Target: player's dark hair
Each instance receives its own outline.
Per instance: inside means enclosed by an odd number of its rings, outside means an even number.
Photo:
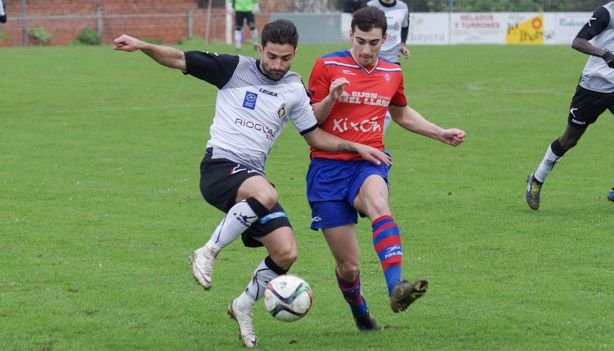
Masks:
[[[266,24],[263,29],[261,37],[261,43],[264,48],[269,42],[282,45],[289,44],[296,48],[298,44],[299,35],[297,30],[295,26],[291,21],[283,19],[279,19],[272,22]]]
[[[351,29],[353,31],[355,31],[357,27],[362,31],[367,32],[375,28],[382,28],[382,35],[386,34],[387,25],[387,21],[384,12],[374,7],[365,7],[356,11],[352,14]]]

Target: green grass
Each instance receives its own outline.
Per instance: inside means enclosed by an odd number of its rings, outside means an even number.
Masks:
[[[611,150],[612,116],[607,112],[553,171],[542,193],[542,208],[534,213],[524,203],[526,177],[539,163],[548,145],[564,130],[569,103],[586,57],[564,46],[415,46],[412,58],[403,62],[410,104],[431,120],[443,126],[463,128],[468,134],[466,143],[457,149],[392,127],[385,138],[393,157],[391,206],[404,236],[406,276],[428,278],[432,284],[428,295],[403,315],[390,312],[383,275],[370,243],[369,224],[363,220],[358,225],[362,253],[363,287],[371,312],[385,328],[381,333],[359,335],[335,283],[333,260],[320,233],[309,231],[310,213],[305,196],[304,177],[308,163],[308,146],[290,126],[273,149],[266,169],[295,228],[300,257],[291,271],[307,280],[314,290],[314,306],[306,319],[288,325],[269,318],[260,302],[254,316],[261,350],[606,350],[614,348],[614,207],[604,196],[614,183]],[[239,350],[236,326],[225,314],[225,305],[244,288],[254,268],[265,255],[263,249],[245,249],[238,241],[225,249],[215,265],[215,287],[206,293],[194,283],[186,257],[204,243],[222,215],[203,201],[198,189],[199,167],[214,107],[216,88],[159,66],[141,53],[128,54],[103,47],[0,48],[0,350]],[[293,68],[307,80],[315,57],[344,46],[301,46]],[[231,52],[230,47],[218,46],[214,50]]]

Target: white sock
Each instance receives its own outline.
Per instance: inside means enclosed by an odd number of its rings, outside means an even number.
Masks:
[[[232,242],[257,220],[258,220],[258,216],[245,200],[243,200],[231,207],[227,214],[217,227],[206,245],[219,249],[223,248]]]
[[[235,30],[235,36],[234,34],[235,42],[235,46],[238,50],[239,49],[241,48],[242,40],[242,30]]]
[[[256,301],[262,297],[267,286],[271,280],[275,278],[279,275],[270,268],[266,263],[267,259],[264,259],[258,266],[254,272],[252,278],[250,282],[247,286],[244,293],[248,295],[252,300]]]
[[[251,30],[251,34],[252,40],[254,46],[258,44],[258,30],[255,28]]]
[[[543,183],[556,164],[561,158],[553,153],[550,145],[545,154],[543,159],[534,174],[535,179]]]
[[[243,308],[245,308],[250,307],[256,303],[256,300],[254,300],[244,291],[240,296],[236,298],[237,305]]]

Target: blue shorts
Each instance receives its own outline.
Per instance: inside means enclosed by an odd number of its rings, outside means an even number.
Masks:
[[[312,210],[312,220],[311,229],[333,228],[353,223],[357,223],[358,213],[353,204],[355,198],[365,180],[372,175],[380,175],[388,184],[388,176],[390,168],[384,164],[376,165],[368,161],[344,161],[321,158],[314,158],[311,162],[307,174],[307,197]]]

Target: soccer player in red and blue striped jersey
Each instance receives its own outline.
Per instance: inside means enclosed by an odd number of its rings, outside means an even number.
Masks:
[[[403,311],[426,292],[429,283],[421,278],[411,283],[402,278],[402,250],[400,230],[392,215],[388,202],[388,175],[390,167],[384,164],[370,164],[349,153],[322,150],[311,148],[311,161],[307,175],[307,195],[312,211],[312,230],[322,230],[336,262],[336,274],[339,287],[350,307],[359,331],[370,331],[380,329],[368,311],[366,302],[361,291],[360,270],[360,259],[355,226],[359,215],[368,217],[372,224],[372,240],[382,266],[390,297],[390,304],[393,312]],[[383,11],[369,6],[355,12],[352,19],[350,37],[352,41],[352,49],[332,53],[321,57],[317,60],[311,74],[308,87],[313,108],[321,128],[341,138],[369,145],[384,151],[383,126],[386,112],[390,111],[393,121],[409,131],[432,138],[456,147],[464,141],[465,133],[457,128],[444,129],[428,121],[419,113],[408,106],[404,90],[402,70],[399,65],[379,58],[382,45],[386,38],[387,23]]]

